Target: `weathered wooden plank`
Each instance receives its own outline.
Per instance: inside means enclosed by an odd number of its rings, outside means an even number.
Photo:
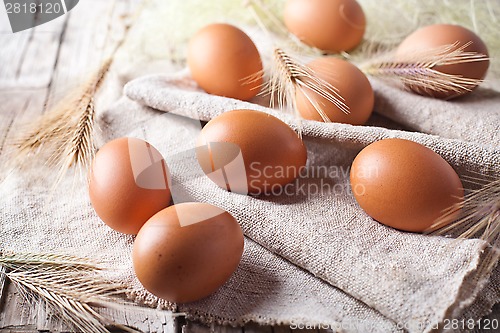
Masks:
[[[262,326],[254,323],[250,323],[250,324],[245,325],[243,330],[244,332],[245,333],[273,333],[273,330],[271,326]]]
[[[138,329],[144,332],[161,333],[170,333],[176,331],[176,319],[171,312],[167,311],[156,311],[149,309],[146,310],[138,311],[131,310],[131,311],[124,312],[125,318],[122,322],[127,325]]]
[[[57,63],[50,86],[48,102],[49,107],[73,88],[90,78],[113,48],[116,42],[122,36],[124,24],[122,17],[135,7],[131,4],[139,2],[135,0],[116,0],[112,1],[88,0],[80,2],[70,14],[70,19],[65,33],[61,41],[61,46]]]
[[[47,306],[44,302],[39,302],[36,308],[37,313],[35,317],[36,323],[35,330],[41,332],[68,332],[72,331],[72,327],[53,314],[53,313]]]
[[[0,45],[3,45],[0,49],[0,58],[2,61],[2,66],[0,66],[0,87],[4,89],[7,85],[11,87],[15,85],[17,74],[19,69],[24,59],[18,55],[23,52],[29,45],[33,31],[29,30],[30,31],[20,32],[14,35],[10,32],[3,32],[0,36]]]
[[[210,328],[206,326],[196,322],[187,322],[182,328],[182,333],[210,333]]]
[[[161,312],[146,308],[127,307],[122,309],[117,309],[97,308],[96,310],[100,315],[113,321],[118,324],[129,326],[144,332],[159,333],[169,333],[174,331],[175,322],[173,317],[170,312],[165,311]],[[74,332],[71,326],[64,323],[42,304],[38,308],[36,327],[36,331],[59,332]]]
[[[0,312],[1,312],[4,306],[4,300],[2,297],[4,294],[4,290],[6,282],[5,269],[3,266],[0,266]]]
[[[59,37],[62,33],[64,19],[58,19],[39,27],[15,34],[11,33],[6,14],[1,20],[0,28],[2,32],[0,36],[0,63],[8,65],[0,66],[0,164],[10,157],[5,153],[6,145],[16,133],[12,131],[21,123],[31,121],[42,113],[48,90],[47,88],[49,80],[52,74],[59,44]]]
[[[223,326],[214,325],[208,326],[204,325],[198,322],[188,321],[182,328],[182,333],[244,333],[244,329],[239,327]]]
[[[291,333],[291,330],[289,326],[274,326],[273,329],[273,333]]]
[[[33,29],[33,34],[27,47],[20,55],[23,61],[17,70],[15,83],[17,87],[46,87],[49,85],[58,55],[61,37],[63,37],[68,18],[64,16],[48,23],[47,26],[43,25]]]
[[[34,307],[33,304],[27,304],[25,299],[19,294],[13,286],[10,285],[5,295],[8,306],[0,312],[0,331],[3,332],[7,329],[11,330],[20,329],[24,332],[52,332],[57,333],[74,332],[71,326],[64,323],[58,318],[42,303]],[[97,309],[98,313],[117,322],[140,330],[144,332],[159,333],[175,332],[175,326],[174,317],[167,311],[158,311],[146,308],[137,308],[131,307],[124,309]]]
[[[213,332],[216,333],[242,333],[244,332],[242,328],[241,327],[223,326],[216,326],[214,327],[213,328]]]
[[[47,88],[33,89],[5,92],[0,91],[0,166],[3,167],[5,162],[11,158],[11,151],[13,147],[14,140],[19,138],[19,133],[20,127],[23,127],[38,117],[42,113],[47,93]]]
[[[8,17],[6,12],[7,11],[3,9],[5,8],[2,3],[0,6],[0,34],[7,33],[12,33]]]
[[[0,68],[0,89],[38,88],[47,86],[51,78],[60,45],[61,30],[63,30],[67,17],[63,16],[44,25],[18,33],[6,32],[0,33],[0,58],[3,65]]]
[[[182,333],[214,333],[215,331],[215,325],[209,326],[207,326],[198,322],[190,321],[188,321],[181,327]],[[241,330],[238,332],[241,333]]]
[[[0,330],[5,328],[24,327],[29,327],[34,330],[36,324],[36,314],[34,313],[32,304],[27,303],[26,299],[19,293],[14,285],[9,283],[7,286],[5,294],[5,306],[0,313]]]

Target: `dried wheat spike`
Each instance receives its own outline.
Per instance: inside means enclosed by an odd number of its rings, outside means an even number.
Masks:
[[[361,65],[361,68],[366,74],[383,79],[395,80],[401,82],[405,88],[424,94],[429,91],[444,92],[451,91],[460,94],[470,91],[479,84],[484,80],[462,77],[464,76],[443,73],[434,69],[438,66],[452,65],[456,64],[472,62],[485,61],[490,59],[485,55],[474,52],[468,52],[464,50],[472,43],[466,43],[460,47],[458,42],[453,44],[429,50],[396,56],[393,52],[384,54],[376,58]]]
[[[110,333],[106,326],[113,326],[125,331],[135,333],[139,331],[130,327],[118,324],[98,313],[93,307],[102,307],[113,308],[118,310],[134,306],[126,301],[121,297],[129,290],[125,286],[111,282],[98,273],[102,269],[87,259],[62,254],[24,253],[0,253],[0,265],[6,268],[4,274],[18,289],[23,296],[29,301],[43,301],[52,312],[61,320],[83,332]]]
[[[95,111],[94,98],[111,66],[110,58],[102,64],[98,72],[85,84],[57,104],[37,120],[30,126],[20,131],[20,135],[13,143],[16,149],[12,161],[16,167],[22,167],[28,157],[39,156],[45,158],[48,165],[57,167],[58,171],[56,184],[60,181],[68,169],[73,166],[77,166],[82,174],[89,168],[95,151],[94,137]]]
[[[281,109],[291,108],[298,117],[298,112],[296,108],[296,94],[297,90],[301,91],[312,104],[325,123],[331,121],[322,109],[321,105],[315,101],[311,93],[315,93],[337,106],[341,111],[347,114],[349,113],[349,107],[344,103],[344,99],[339,92],[334,86],[320,78],[317,75],[312,69],[289,56],[286,52],[277,47],[274,52],[274,64],[269,81],[264,85],[263,93],[269,94],[271,98],[270,103],[272,108],[276,106]]]
[[[438,229],[431,233],[442,235],[452,232],[459,234],[459,238],[470,238],[479,237],[496,247],[500,250],[500,178],[489,182],[485,185],[467,195],[463,202],[452,207],[429,229],[433,230]],[[460,211],[462,217],[458,220],[448,225],[444,223],[450,215]],[[477,182],[478,179],[470,177],[467,180]]]

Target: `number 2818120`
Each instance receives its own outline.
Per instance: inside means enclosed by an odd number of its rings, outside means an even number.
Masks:
[[[445,319],[443,322],[443,331],[450,330],[459,330],[457,329],[465,330],[467,329],[471,330],[477,328],[477,329],[497,331],[500,326],[499,324],[499,320],[495,319],[490,319],[486,318],[475,321],[477,320],[471,319],[467,319],[469,320],[464,319],[460,320],[456,319]]]
[[[8,14],[33,14],[37,13],[52,14],[58,14],[64,11],[60,3],[54,3],[46,2],[48,3],[40,2],[41,3],[34,2],[29,3],[4,3]]]

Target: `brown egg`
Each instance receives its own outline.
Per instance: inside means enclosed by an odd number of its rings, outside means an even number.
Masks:
[[[132,255],[135,272],[138,279],[146,289],[158,297],[176,303],[183,303],[195,301],[210,295],[226,282],[236,269],[240,261],[244,246],[244,239],[242,231],[236,220],[227,212],[217,207],[203,203],[182,203],[167,208],[154,215],[141,229],[134,243]]]
[[[254,43],[243,31],[229,24],[212,24],[198,31],[190,41],[188,51],[187,62],[193,78],[203,90],[211,94],[243,100],[250,100],[259,92],[262,84],[262,74],[256,76],[263,68],[259,53]]]
[[[350,114],[344,113],[334,104],[307,88],[303,91],[298,89],[296,93],[296,105],[297,109],[303,118],[318,121],[324,121],[320,115],[316,110],[310,100],[315,101],[331,122],[345,123],[356,125],[361,125],[365,123],[372,113],[374,104],[374,93],[370,83],[367,78],[355,65],[343,60],[331,57],[322,57],[313,61],[308,65],[316,74],[320,78],[337,88],[340,95],[344,98],[344,102],[349,108]]]
[[[152,216],[169,205],[171,195],[168,185],[168,168],[161,154],[147,142],[134,138],[121,138],[112,141],[103,146],[95,156],[92,166],[89,185],[89,193],[91,202],[99,217],[109,226],[117,231],[128,234],[137,234],[144,223]]]
[[[290,127],[275,117],[262,112],[250,110],[234,110],[223,114],[211,120],[203,129],[197,141],[197,158],[205,174],[219,186],[232,192],[257,195],[264,194],[278,193],[282,186],[294,180],[305,166],[307,158],[307,151],[302,141]]]
[[[360,152],[353,162],[350,177],[352,191],[357,201],[367,214],[381,223],[400,230],[415,232],[421,232],[432,226],[436,220],[442,216],[445,211],[454,205],[463,201],[464,191],[460,180],[456,172],[446,161],[433,151],[417,143],[401,139],[385,139],[369,145]],[[456,214],[448,217],[443,223],[450,222],[456,218]]]
[[[415,53],[421,53],[426,50],[431,50],[453,44],[458,42],[458,46],[462,46],[467,43],[473,42],[463,50],[466,52],[473,52],[488,56],[488,51],[486,46],[482,40],[473,32],[463,27],[457,25],[443,24],[437,24],[424,27],[416,31],[407,37],[400,45],[397,50],[397,57],[403,58],[407,55],[411,55]],[[433,69],[446,74],[459,75],[465,78],[476,79],[482,80],[486,75],[489,65],[489,60],[467,62],[458,64],[435,66]],[[468,93],[464,91],[460,94],[452,90],[441,91],[426,89],[425,90],[410,86],[409,88],[420,94],[445,99],[450,99]]]
[[[365,32],[366,22],[365,16],[363,10],[357,2],[353,0],[287,0],[284,12],[284,19],[286,26],[291,33],[297,36],[300,40],[309,45],[318,48],[322,50],[336,53],[350,50],[357,46],[361,41]]]

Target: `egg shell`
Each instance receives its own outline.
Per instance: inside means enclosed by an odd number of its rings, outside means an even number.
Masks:
[[[119,138],[104,145],[97,153],[92,164],[89,185],[89,194],[92,205],[100,218],[110,227],[117,231],[127,234],[137,234],[144,223],[152,216],[169,205],[171,199],[171,195],[168,185],[169,172],[166,163],[160,153],[155,148],[145,141],[134,138]]]
[[[473,42],[463,50],[466,52],[473,52],[484,55],[489,56],[488,50],[485,44],[477,34],[461,26],[448,24],[437,24],[424,27],[419,29],[407,37],[399,46],[397,50],[396,56],[400,58],[427,50],[431,50],[456,43],[458,42],[458,46],[462,46],[469,42]],[[466,78],[482,80],[486,75],[489,65],[489,59],[483,61],[467,62],[463,63],[437,66],[432,68],[445,74],[459,75]],[[443,99],[449,99],[457,97],[467,93],[466,91],[460,94],[452,90],[443,91],[415,89],[410,86],[409,88],[420,94]]]
[[[350,50],[357,46],[361,41],[365,32],[366,24],[366,19],[363,11],[360,5],[354,0],[287,0],[284,12],[284,22],[289,31],[306,44],[323,50],[336,53]]]
[[[461,182],[456,172],[443,158],[433,151],[426,147],[411,141],[400,139],[384,139],[371,144],[364,148],[357,156],[353,162],[350,175],[352,192],[357,201],[366,213],[379,222],[388,226],[405,231],[421,232],[431,227],[438,218],[442,217],[445,211],[454,205],[463,202],[464,190]],[[458,212],[449,216],[443,223],[450,222],[457,217]]]
[[[233,110],[222,114],[208,122],[201,132],[197,142],[197,158],[204,172],[219,186],[236,193],[257,195],[270,194],[298,177],[307,160],[307,151],[302,141],[295,132],[286,124],[277,118],[263,112],[250,110]],[[214,177],[220,169],[224,172],[223,177]],[[241,164],[236,163],[238,156],[242,158]]]
[[[297,109],[303,118],[311,120],[324,121],[311,102],[310,99],[317,103],[321,109],[331,122],[345,123],[355,125],[361,125],[365,123],[372,113],[374,105],[374,93],[370,83],[365,75],[354,65],[344,60],[332,57],[322,57],[316,59],[307,65],[312,69],[317,77],[325,81],[338,89],[339,94],[344,98],[344,102],[349,108],[349,114],[344,113],[334,104],[307,88],[303,90],[297,88],[296,95],[296,105]]]
[[[193,78],[203,90],[211,94],[243,100],[250,100],[259,92],[262,84],[262,63],[260,55],[254,43],[245,33],[236,27],[228,24],[211,24],[198,31],[190,40],[188,48],[187,62]]]
[[[154,215],[141,229],[134,242],[132,257],[136,276],[145,288],[158,297],[176,303],[186,303],[201,299],[211,294],[227,281],[236,269],[242,256],[244,245],[244,239],[242,231],[236,220],[227,212],[217,207],[203,203],[183,203],[166,208]]]

